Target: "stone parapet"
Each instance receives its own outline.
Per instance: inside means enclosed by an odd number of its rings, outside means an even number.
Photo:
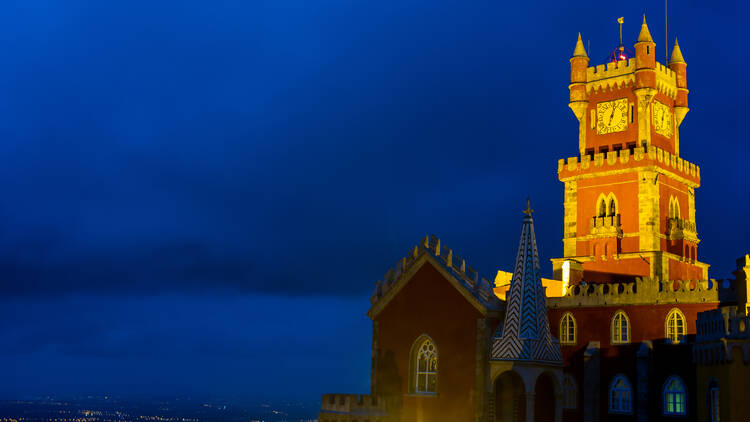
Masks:
[[[562,297],[551,297],[546,299],[548,308],[559,308],[632,305],[670,303],[699,303],[722,302],[736,300],[736,294],[732,280],[677,280],[660,283],[658,279],[637,277],[633,283],[609,283],[603,284],[583,283],[569,287]]]
[[[620,61],[607,63],[589,67],[586,70],[586,75],[585,88],[587,93],[633,85],[636,81],[636,61],[634,57],[625,61]],[[656,81],[656,88],[661,92],[673,99],[676,98],[678,90],[676,73],[668,67],[662,64],[657,62],[654,69],[649,69],[654,74]]]
[[[700,167],[662,149],[652,145],[647,147],[640,146],[632,150],[626,149],[593,154],[593,160],[591,155],[558,160],[558,178],[563,181],[584,174],[591,173],[610,172],[620,170],[632,170],[635,164],[642,166],[654,166],[667,170],[672,173],[683,178],[690,187],[698,187],[700,183]]]
[[[667,233],[670,239],[675,240],[688,239],[686,240],[697,241],[697,234],[696,223],[682,218],[668,218],[667,223]]]
[[[743,307],[727,306],[717,309],[700,312],[696,323],[697,330],[696,343],[693,348],[693,359],[695,363],[702,365],[724,364],[732,362],[733,356],[732,349],[739,349],[744,363],[750,363],[750,316],[745,313]]]
[[[320,416],[324,416],[324,414],[339,415],[348,415],[362,417],[383,417],[387,415],[387,405],[386,401],[375,396],[370,395],[344,394],[325,394],[322,396]]]

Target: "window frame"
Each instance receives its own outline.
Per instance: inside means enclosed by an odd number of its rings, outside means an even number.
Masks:
[[[630,344],[631,334],[631,327],[629,319],[626,312],[622,310],[617,310],[611,319],[610,328],[610,343],[614,345],[626,344]],[[625,321],[625,331],[626,337],[623,341],[622,336],[622,322],[620,322],[618,327],[618,321]]]
[[[632,385],[624,374],[618,374],[613,378],[608,391],[608,412],[612,414],[632,414],[633,410],[633,392]],[[627,393],[627,403],[622,398],[619,402],[615,400],[614,395],[616,391]],[[614,405],[617,403],[621,404],[626,403],[628,408],[621,408]],[[624,388],[616,388],[621,379],[624,383]]]
[[[429,336],[423,334],[414,341],[410,355],[409,391],[411,394],[431,396],[432,395],[437,395],[438,388],[439,366],[439,355],[438,348],[434,340]],[[432,351],[424,353],[428,360],[424,371],[420,369],[420,364],[424,349],[428,344],[432,346]],[[429,354],[434,355],[434,370],[431,370],[430,359]],[[434,388],[430,390],[430,376],[434,376]],[[420,377],[424,377],[424,390],[420,386]]]
[[[561,345],[573,345],[577,344],[577,322],[572,312],[565,312],[560,319],[559,328],[559,340]],[[569,341],[570,334],[571,324],[572,326],[572,335],[573,339]],[[565,323],[569,322],[570,324]]]
[[[682,378],[676,375],[669,376],[662,387],[662,414],[665,416],[687,416],[687,388]],[[671,411],[667,409],[670,404],[675,408],[679,405],[679,401],[675,398],[681,396],[682,399],[681,404],[682,411],[673,410]],[[679,383],[681,390],[667,390],[675,381]],[[668,395],[676,397],[670,400]]]
[[[686,342],[687,332],[687,320],[679,308],[674,307],[669,311],[665,319],[665,339],[668,344],[682,344]],[[679,321],[682,326],[682,333],[677,333],[677,327]],[[671,325],[673,321],[675,324],[673,333],[670,332],[672,328]],[[674,338],[679,336],[679,339]]]

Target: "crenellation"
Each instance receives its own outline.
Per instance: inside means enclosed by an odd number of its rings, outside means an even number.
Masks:
[[[554,297],[546,298],[549,308],[564,308],[582,306],[630,305],[656,303],[693,303],[720,302],[734,293],[734,283],[727,280],[671,280],[667,282],[659,282],[658,278],[642,277],[636,277],[635,282],[627,283],[584,283],[570,287],[562,297]]]
[[[432,234],[423,238],[419,245],[415,246],[391,268],[385,274],[382,281],[377,281],[375,289],[370,300],[373,305],[403,279],[406,274],[422,254],[428,253],[435,258],[454,276],[485,302],[493,302],[498,299],[493,294],[494,285],[485,278],[480,276],[476,270],[468,266],[465,260],[455,254],[453,250],[442,244],[441,240]]]
[[[322,396],[321,405],[321,413],[330,413],[339,415],[343,414],[356,415],[379,416],[385,416],[387,407],[385,400],[376,396],[367,394],[358,395],[356,394],[326,394]]]
[[[588,170],[591,166],[592,161],[594,168],[601,168],[605,165],[610,166],[629,163],[631,159],[637,162],[647,159],[663,165],[663,167],[671,169],[690,177],[700,179],[700,170],[698,166],[671,153],[655,146],[649,146],[647,149],[642,146],[633,149],[632,152],[628,149],[603,153],[597,153],[593,154],[593,161],[590,154],[584,155],[580,157],[572,157],[558,160],[558,173],[565,171]]]
[[[631,58],[626,63],[620,62],[608,63],[590,67],[587,70],[587,82],[591,82],[624,75],[635,72],[635,60]]]
[[[618,153],[618,151],[610,151],[606,153],[606,160],[608,165],[613,165],[617,163]]]

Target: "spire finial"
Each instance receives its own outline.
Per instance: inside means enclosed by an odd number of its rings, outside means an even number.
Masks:
[[[645,12],[643,16],[643,21],[640,33],[637,42],[648,42],[653,43],[653,39],[652,38],[646,22]]]
[[[680,49],[677,38],[675,38],[675,42],[670,60],[669,59],[669,64],[677,63],[681,63],[686,64]]]
[[[530,198],[527,197],[527,202],[526,209],[522,211],[525,214],[529,217],[530,217],[534,210],[530,208]]]
[[[574,49],[573,56],[574,57],[588,57],[585,49],[583,44],[580,32],[579,31],[577,41]]]

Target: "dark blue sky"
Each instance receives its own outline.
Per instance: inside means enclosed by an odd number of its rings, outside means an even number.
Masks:
[[[625,44],[634,44],[644,10],[659,51],[664,51],[663,2],[350,1],[65,1],[17,0],[0,4],[0,181],[0,397],[87,392],[230,395],[247,397],[316,399],[324,392],[366,392],[369,386],[370,324],[365,314],[374,283],[421,237],[433,232],[486,276],[513,264],[524,198],[531,195],[542,260],[562,254],[562,186],[556,179],[557,159],[577,155],[577,124],[568,107],[569,60],[578,30],[591,44],[592,63],[601,63],[617,42],[616,17],[625,16]],[[750,62],[744,30],[750,7],[743,1],[708,2],[695,0],[676,3],[670,12],[669,37],[677,35],[688,65],[691,110],[681,128],[681,156],[701,166],[703,185],[696,196],[700,259],[712,264],[711,277],[729,277],[736,257],[750,251],[746,87]]]

